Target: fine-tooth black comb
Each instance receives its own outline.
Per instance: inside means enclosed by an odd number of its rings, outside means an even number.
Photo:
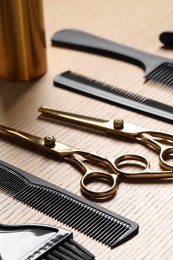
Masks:
[[[112,85],[106,84],[104,83],[70,71],[66,71],[54,77],[54,85],[64,87],[68,89],[76,91],[94,97],[113,103],[122,107],[128,108],[132,110],[140,112],[168,122],[173,122],[173,107],[159,102],[125,90],[119,88]]]
[[[66,47],[78,48],[77,49],[109,56],[111,57],[115,57],[119,59],[124,60],[128,62],[133,63],[143,68],[145,71],[144,78],[145,76],[146,81],[151,80],[161,82],[168,85],[173,85],[173,60],[165,57],[159,56],[142,51],[116,43],[100,37],[96,36],[92,34],[77,30],[68,29],[59,31],[54,34],[51,39],[53,45],[58,45]]]
[[[8,194],[17,200],[63,223],[72,227],[112,248],[120,244],[134,236],[138,231],[138,224],[130,220],[87,200],[50,183],[2,161],[0,161],[0,190]]]
[[[10,225],[6,225],[0,224],[0,259],[5,260],[93,260],[96,258],[89,251],[73,240],[73,236],[72,232],[64,229],[55,227],[55,226],[36,224]],[[12,249],[9,245],[13,245]]]

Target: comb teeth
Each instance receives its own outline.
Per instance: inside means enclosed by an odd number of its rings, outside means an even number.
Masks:
[[[155,69],[150,73],[146,76],[146,80],[148,81],[149,80],[157,81],[165,84],[168,85],[172,86],[173,84],[173,64],[169,63],[165,63],[161,65]]]
[[[173,122],[173,107],[163,103],[156,101],[128,91],[109,84],[105,84],[104,82],[98,81],[71,71],[66,71],[54,77],[54,85],[64,87],[71,90],[104,100],[126,108],[140,112],[166,121]],[[168,81],[173,83],[173,69],[172,71],[173,65],[171,64],[164,64],[165,68],[168,71],[168,73],[159,77],[163,80]],[[154,72],[149,74],[146,78],[146,80],[152,79],[152,75],[157,78],[160,74],[160,73],[164,74],[163,68],[159,68]],[[169,77],[167,74],[170,74]]]
[[[126,240],[138,231],[138,225],[134,222],[127,219],[117,214],[107,210],[95,204],[93,204],[86,200],[64,190],[32,175],[14,167],[12,171],[12,166],[4,163],[0,163],[0,190],[4,191],[16,199],[49,216],[66,224],[99,241],[112,248]],[[37,181],[33,183],[30,179]]]
[[[118,87],[93,79],[90,78],[80,74],[69,71],[67,71],[59,75],[67,79],[70,79],[77,82],[85,85],[92,86],[93,90],[95,88],[99,90],[104,90],[102,91],[107,92],[114,95],[119,95],[117,96],[123,97],[140,102],[142,102],[148,98],[146,98],[140,95],[136,95],[136,94],[126,90],[118,88]]]

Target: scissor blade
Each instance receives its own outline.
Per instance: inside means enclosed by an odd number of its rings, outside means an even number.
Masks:
[[[27,142],[30,143],[35,144],[37,146],[42,146],[44,142],[43,143],[43,138],[38,137],[24,132],[16,129],[1,125],[0,126],[0,134],[4,134],[9,136],[17,138],[17,139],[22,141],[22,140]]]
[[[48,152],[56,155],[60,157],[63,157],[67,155],[70,155],[73,154],[71,153],[76,151],[76,149],[72,147],[56,141],[54,137],[52,136],[48,136],[44,137],[44,138],[33,135],[30,134],[19,130],[1,125],[0,126],[0,134],[4,134],[15,138],[20,141],[24,141],[37,147]],[[52,138],[53,140],[52,145],[51,142]]]
[[[104,130],[113,129],[113,120],[106,120],[98,118],[82,115],[68,112],[57,110],[43,106],[39,108],[39,112],[40,112],[44,115],[52,116],[58,119],[60,119],[75,122],[79,123],[83,125],[87,125],[96,128],[100,128]]]

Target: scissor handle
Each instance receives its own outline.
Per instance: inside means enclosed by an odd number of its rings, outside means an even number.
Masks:
[[[84,176],[81,178],[80,185],[82,193],[87,197],[93,200],[103,200],[111,198],[115,195],[117,189],[117,185],[118,175],[114,174],[106,173],[107,172],[95,171],[91,170],[87,172],[86,172]],[[88,188],[88,184],[94,183],[98,182],[96,181],[106,182],[109,186],[110,187],[103,191],[95,191]]]
[[[114,165],[116,170],[120,175],[125,177],[126,178],[140,178],[151,177],[150,174],[150,172],[153,176],[153,172],[150,169],[150,164],[148,160],[144,157],[136,154],[125,154],[114,159]],[[137,165],[143,168],[140,170],[135,171],[131,171],[123,170],[125,169],[121,167],[125,165]]]
[[[116,158],[115,160],[114,158],[114,167],[119,175],[121,175],[121,177],[130,178],[173,178],[173,171],[167,170],[168,171],[157,170],[155,171],[150,169],[150,164],[148,160],[144,157],[139,155],[133,154],[127,154]],[[168,168],[169,164],[164,161],[164,156],[168,155],[173,153],[173,148],[168,148],[170,149],[164,149],[161,154],[161,161],[164,165],[164,168]],[[143,168],[142,169],[142,170],[135,171],[131,171],[123,170],[125,169],[121,167],[128,164],[129,165],[137,165]],[[162,157],[163,154],[163,159]]]
[[[148,160],[144,157],[139,155],[133,154],[126,154],[116,158],[108,159],[107,160],[112,167],[110,168],[114,169],[112,173],[112,174],[106,172],[96,171],[89,169],[88,168],[85,174],[81,179],[80,186],[83,193],[83,194],[91,199],[98,200],[103,200],[108,199],[115,195],[117,188],[118,180],[121,175],[121,177],[130,178],[146,178],[151,177],[150,174],[151,172],[153,178],[153,173],[150,169],[150,164]],[[90,190],[92,189],[88,188],[88,184],[95,183],[97,182],[98,181],[106,182],[109,186],[110,187],[105,190],[101,191]],[[142,169],[142,170],[136,172],[132,171],[126,171],[120,167],[125,164],[123,163],[130,165],[137,165],[143,168]]]
[[[173,172],[173,147],[167,147],[162,145],[159,158],[160,158],[160,163],[161,167],[162,167],[168,170],[172,170]],[[171,158],[172,158],[172,164],[167,161]]]
[[[168,159],[172,158],[173,161],[173,144],[172,146],[173,139],[173,135],[169,133],[160,131],[152,131],[150,130],[145,132],[146,131],[141,132],[141,137],[138,139],[141,141],[152,146],[159,152],[159,156],[160,166],[165,169],[173,171],[173,162],[171,163],[168,162]],[[164,143],[160,141],[164,141],[166,143]],[[166,145],[164,144],[167,143]],[[170,144],[171,142],[171,146]]]

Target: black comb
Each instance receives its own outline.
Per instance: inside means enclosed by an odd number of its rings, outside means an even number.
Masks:
[[[65,88],[89,95],[115,104],[136,111],[155,117],[162,120],[167,121],[173,123],[173,107],[145,97],[133,93],[119,88],[112,85],[106,84],[104,83],[70,71],[66,71],[58,75],[54,79],[54,85],[59,86],[65,87]]]
[[[13,259],[14,260],[62,260],[93,260],[96,258],[89,251],[73,240],[73,236],[72,232],[64,229],[55,227],[55,226],[35,224],[11,225],[6,225],[0,224],[0,259],[5,260]],[[9,251],[9,248],[11,243],[14,246]]]
[[[170,47],[172,48],[173,46],[173,31],[165,31],[161,33],[159,37],[160,40],[165,46]]]
[[[138,224],[130,220],[104,208],[81,197],[75,195],[65,190],[26,172],[4,162],[0,161],[0,190],[1,190],[10,195],[17,200],[65,224],[70,226],[95,239],[112,248],[120,244],[135,235],[138,231]]]
[[[173,60],[171,59],[159,56],[145,52],[129,47],[108,40],[82,31],[76,30],[72,30],[68,29],[57,32],[52,36],[51,40],[54,45],[60,45],[66,47],[71,47],[90,52],[92,52],[108,56],[117,58],[128,62],[133,63],[143,68],[145,72],[144,76],[146,80],[152,80],[156,81],[161,82],[168,85],[173,85]]]

